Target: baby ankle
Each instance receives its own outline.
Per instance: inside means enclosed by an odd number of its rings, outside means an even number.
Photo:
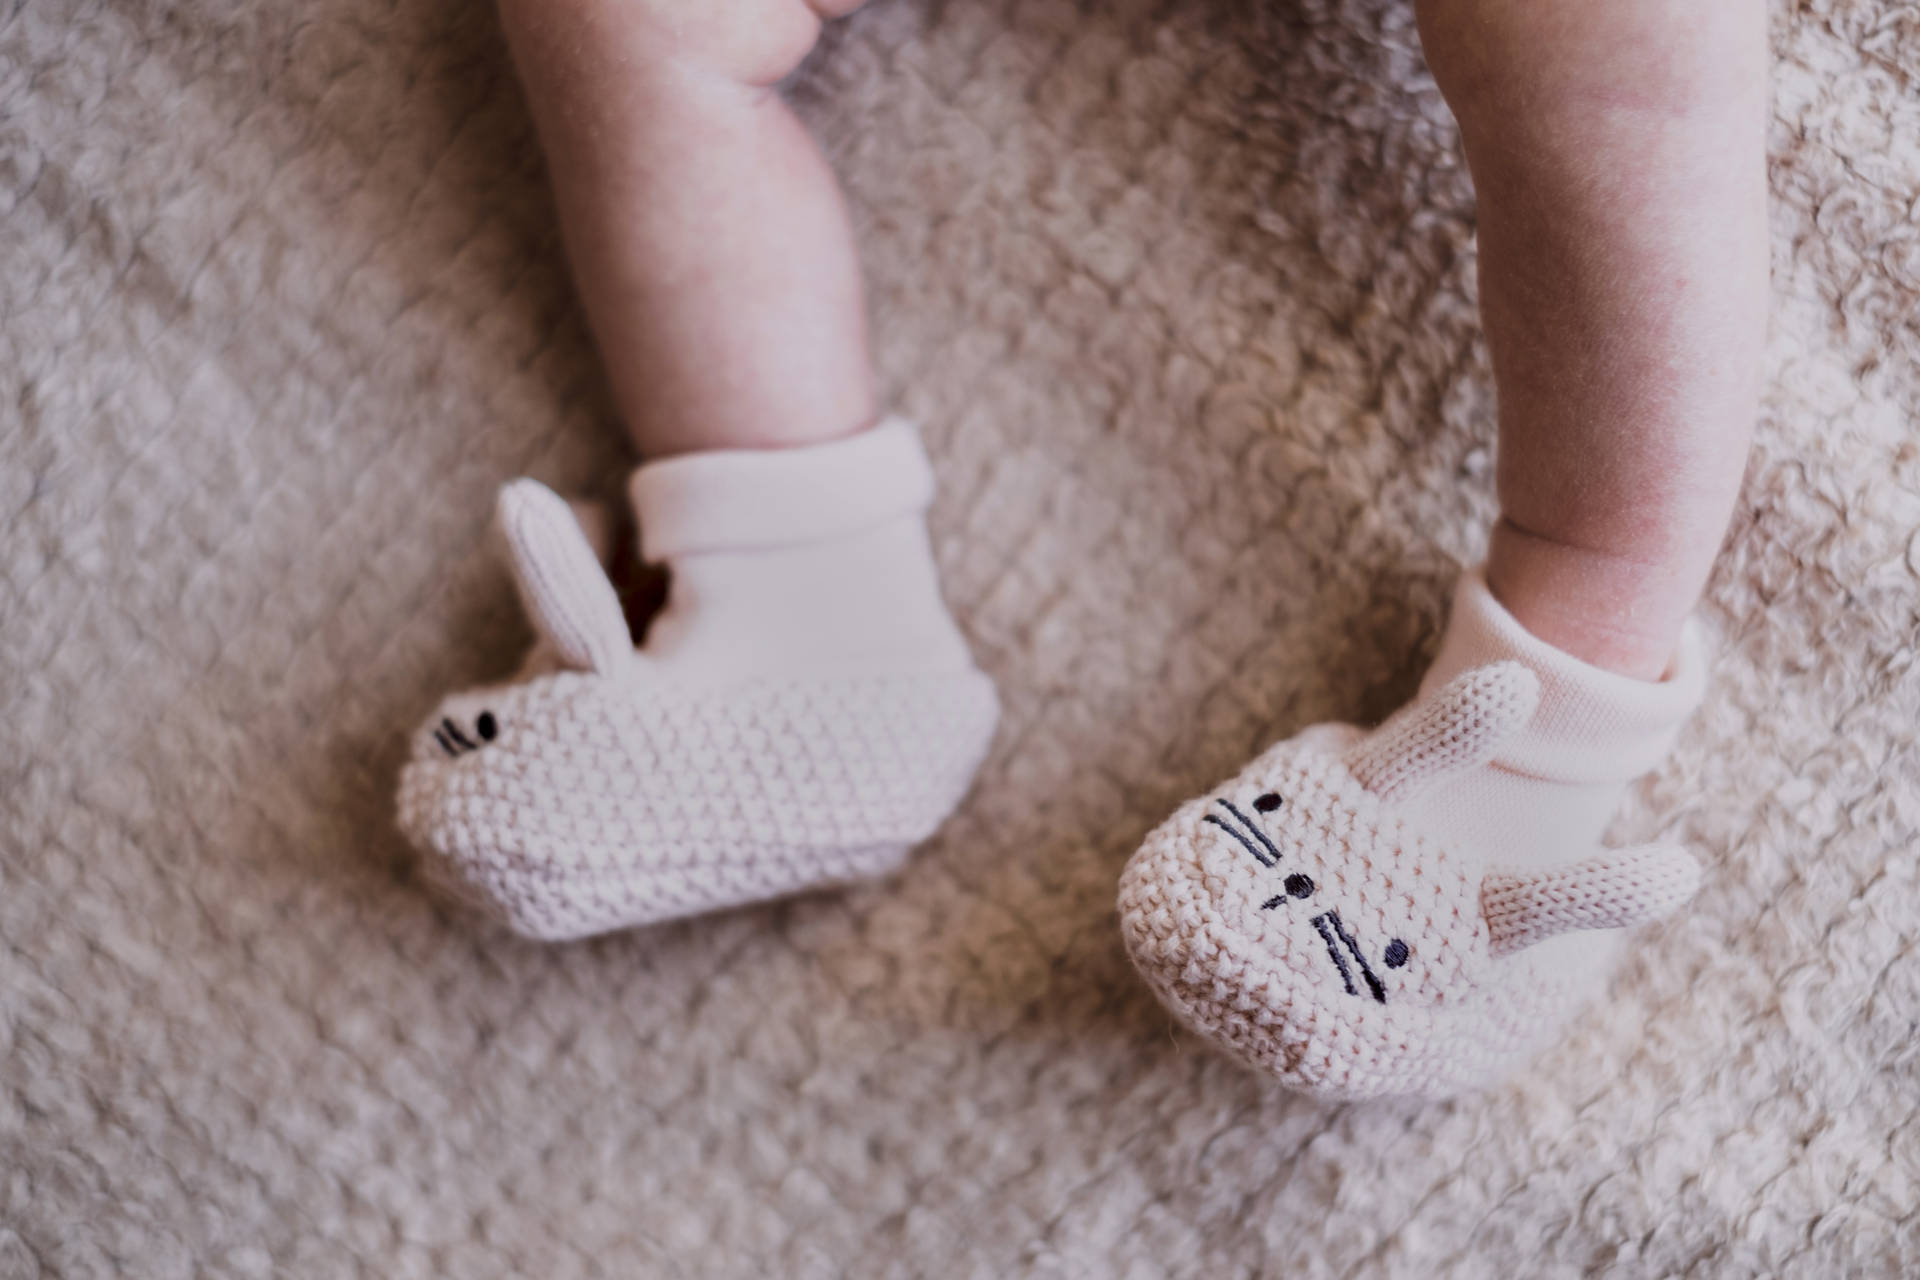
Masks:
[[[1705,692],[1707,647],[1697,622],[1683,623],[1662,680],[1640,680],[1590,663],[1532,633],[1491,591],[1482,568],[1462,573],[1439,654],[1420,685],[1423,697],[1444,687],[1463,673],[1493,662],[1519,661],[1540,678],[1540,702],[1530,722],[1477,775],[1408,807],[1413,817],[1465,844],[1498,851],[1502,861],[1520,864],[1548,864],[1584,856],[1597,846],[1630,782],[1661,763]]]
[[[1485,576],[1492,594],[1533,635],[1589,664],[1641,680],[1658,680],[1666,673],[1703,584],[1700,556],[1689,552],[1644,557],[1562,542],[1526,529],[1503,515],[1491,533]]]
[[[646,653],[682,680],[711,682],[773,675],[968,669],[972,660],[942,598],[924,515],[933,493],[932,471],[912,425],[895,418],[855,437],[816,446],[776,451],[720,451],[676,457],[641,467],[631,485],[646,558],[668,565],[672,578],[667,606],[647,633]]]

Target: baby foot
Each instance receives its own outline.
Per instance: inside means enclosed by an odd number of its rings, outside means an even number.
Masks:
[[[1132,960],[1159,997],[1187,1025],[1235,1057],[1305,1091],[1336,1099],[1392,1094],[1445,1095],[1495,1082],[1534,1055],[1607,979],[1617,930],[1676,911],[1695,893],[1699,868],[1674,845],[1598,848],[1598,828],[1627,778],[1644,769],[1648,747],[1664,748],[1699,692],[1697,640],[1691,636],[1676,674],[1661,686],[1628,681],[1539,649],[1470,575],[1436,672],[1503,650],[1516,654],[1454,674],[1369,734],[1347,725],[1319,725],[1271,748],[1230,781],[1186,805],[1149,836],[1124,870],[1118,899],[1122,929]],[[1583,756],[1566,741],[1569,705],[1603,720]]]
[[[964,794],[992,735],[998,709],[991,682],[972,665],[938,598],[919,514],[931,485],[910,428],[898,423],[887,437],[786,452],[771,468],[746,464],[765,479],[782,470],[810,498],[792,500],[785,530],[769,527],[765,502],[741,513],[753,536],[728,538],[708,503],[692,502],[702,528],[695,534],[640,511],[650,555],[658,543],[677,575],[668,607],[645,648],[636,650],[603,568],[564,501],[529,479],[504,488],[498,512],[515,578],[541,641],[521,680],[448,697],[418,733],[400,785],[399,819],[430,881],[534,938],[563,939],[678,917],[889,872],[938,827]],[[687,479],[707,495],[742,459],[718,455],[672,460],[641,479],[656,492]],[[834,478],[891,487],[889,502],[834,503]]]

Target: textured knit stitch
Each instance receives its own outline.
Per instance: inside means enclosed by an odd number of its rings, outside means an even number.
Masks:
[[[421,852],[424,878],[531,937],[561,940],[706,911],[887,872],[936,829],[964,794],[995,727],[998,706],[991,683],[971,663],[939,600],[919,515],[931,495],[931,475],[911,426],[896,422],[850,441],[769,455],[698,455],[640,471],[633,490],[658,502],[642,525],[691,583],[713,587],[718,559],[722,598],[760,585],[772,595],[796,572],[816,573],[821,594],[848,590],[845,579],[879,566],[889,579],[835,601],[845,611],[814,630],[815,647],[796,661],[780,601],[710,599],[678,582],[666,625],[678,644],[665,656],[632,647],[616,596],[574,515],[557,496],[529,479],[509,483],[500,495],[499,519],[523,601],[559,671],[532,664],[527,679],[449,697],[416,735],[398,795],[399,825]],[[915,612],[902,627],[881,611]],[[805,590],[799,609],[824,607]]]
[[[1387,804],[1407,799],[1435,779],[1479,765],[1502,743],[1520,730],[1534,713],[1540,698],[1538,679],[1528,668],[1511,663],[1498,663],[1468,673],[1466,687],[1459,698],[1416,700],[1356,745],[1345,761],[1356,780]]]
[[[1772,5],[1772,315],[1760,439],[1703,615],[1723,643],[1704,708],[1620,819],[1628,838],[1682,837],[1710,872],[1683,929],[1638,930],[1609,996],[1515,1087],[1439,1107],[1325,1110],[1174,1035],[1111,931],[1116,873],[1149,828],[1300,723],[1388,714],[1493,516],[1491,384],[1473,285],[1473,190],[1404,3],[868,3],[787,86],[845,183],[873,296],[876,378],[886,400],[922,414],[943,495],[929,515],[946,594],[1006,706],[993,758],[956,818],[887,886],[551,949],[438,909],[394,876],[393,788],[411,727],[447,692],[510,672],[525,630],[483,534],[501,479],[532,472],[569,497],[624,466],[498,21],[487,4],[104,0],[0,6],[0,492],[0,1040],[0,1277],[324,1277],[339,1280],[897,1275],[1375,1280],[1677,1276],[1693,1280],[1892,1280],[1920,1275],[1920,1065],[1911,1030],[1920,1016],[1920,440],[1920,26],[1911,7],[1858,0]]]
[[[1493,956],[1510,955],[1547,938],[1574,930],[1616,929],[1670,914],[1692,899],[1700,884],[1699,868],[1690,858],[1673,856],[1665,845],[1615,851],[1568,866],[1518,875],[1490,871],[1482,883],[1481,906],[1491,937]]]
[[[1166,1005],[1189,1026],[1234,1056],[1302,1090],[1338,1099],[1397,1094],[1443,1096],[1495,1082],[1531,1057],[1602,985],[1611,971],[1613,931],[1669,914],[1692,898],[1699,867],[1670,844],[1596,851],[1598,832],[1556,830],[1555,805],[1612,806],[1620,788],[1604,779],[1641,761],[1647,741],[1669,742],[1699,688],[1698,636],[1690,636],[1675,679],[1664,684],[1624,681],[1541,648],[1512,622],[1475,572],[1465,575],[1442,659],[1468,652],[1500,659],[1455,673],[1368,734],[1347,725],[1319,725],[1273,747],[1220,787],[1183,807],[1147,838],[1122,875],[1119,903],[1122,931],[1136,966]],[[1510,831],[1498,842],[1461,840],[1455,816],[1488,795],[1511,803]],[[1593,714],[1604,749],[1582,753],[1568,706]],[[1512,850],[1557,855],[1499,866]],[[1553,777],[1554,766],[1577,759],[1571,777]],[[1475,818],[1498,830],[1498,813]]]
[[[623,679],[568,672],[456,696],[436,714],[466,729],[485,711],[499,723],[496,740],[449,760],[427,733],[403,775],[398,820],[418,848],[428,879],[531,937],[558,940],[671,918],[890,871],[944,819],[966,790],[996,717],[991,685],[977,671],[768,683],[687,697],[638,666]]]

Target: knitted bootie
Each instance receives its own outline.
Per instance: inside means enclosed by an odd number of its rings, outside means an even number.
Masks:
[[[1269,749],[1234,778],[1184,806],[1149,836],[1124,870],[1118,898],[1122,931],[1134,963],[1161,1000],[1188,1026],[1233,1056],[1311,1094],[1347,1099],[1389,1094],[1442,1096],[1496,1082],[1537,1053],[1607,980],[1620,929],[1676,911],[1695,891],[1700,871],[1686,852],[1667,844],[1603,849],[1598,840],[1628,781],[1658,763],[1702,693],[1705,649],[1691,625],[1666,680],[1649,684],[1589,666],[1531,636],[1497,603],[1477,571],[1463,577],[1442,651],[1415,700],[1372,732],[1337,724],[1315,726]]]
[[[541,642],[517,681],[448,697],[418,733],[400,784],[399,819],[429,880],[532,937],[557,940],[673,918],[889,872],[938,827],[964,794],[994,732],[998,703],[941,602],[924,524],[933,478],[913,427],[897,420],[842,442],[794,450],[683,455],[640,468],[632,484],[644,552],[673,572],[668,604],[637,651],[604,570],[565,502],[530,479],[503,488],[498,511],[517,585]]]

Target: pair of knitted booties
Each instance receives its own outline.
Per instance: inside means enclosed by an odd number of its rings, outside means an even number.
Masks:
[[[889,873],[962,799],[994,733],[998,702],[943,605],[924,523],[933,477],[913,426],[896,419],[845,441],[789,451],[695,453],[642,466],[630,484],[644,552],[673,575],[667,604],[637,649],[601,560],[569,505],[530,479],[503,488],[498,516],[515,581],[539,641],[513,681],[448,697],[416,735],[400,785],[399,818],[429,881],[532,938],[565,940]],[[1675,911],[1694,893],[1699,870],[1677,847],[1603,848],[1599,838],[1628,781],[1657,764],[1702,693],[1704,650],[1691,629],[1664,681],[1639,682],[1583,664],[1526,633],[1471,571],[1463,576],[1443,647],[1417,698],[1376,730],[1317,725],[1281,742],[1151,832],[1120,878],[1120,928],[1136,967],[1170,1011],[1219,1048],[1293,1086],[1325,1097],[1442,1096],[1499,1081],[1541,1048],[1605,981],[1622,928]]]

